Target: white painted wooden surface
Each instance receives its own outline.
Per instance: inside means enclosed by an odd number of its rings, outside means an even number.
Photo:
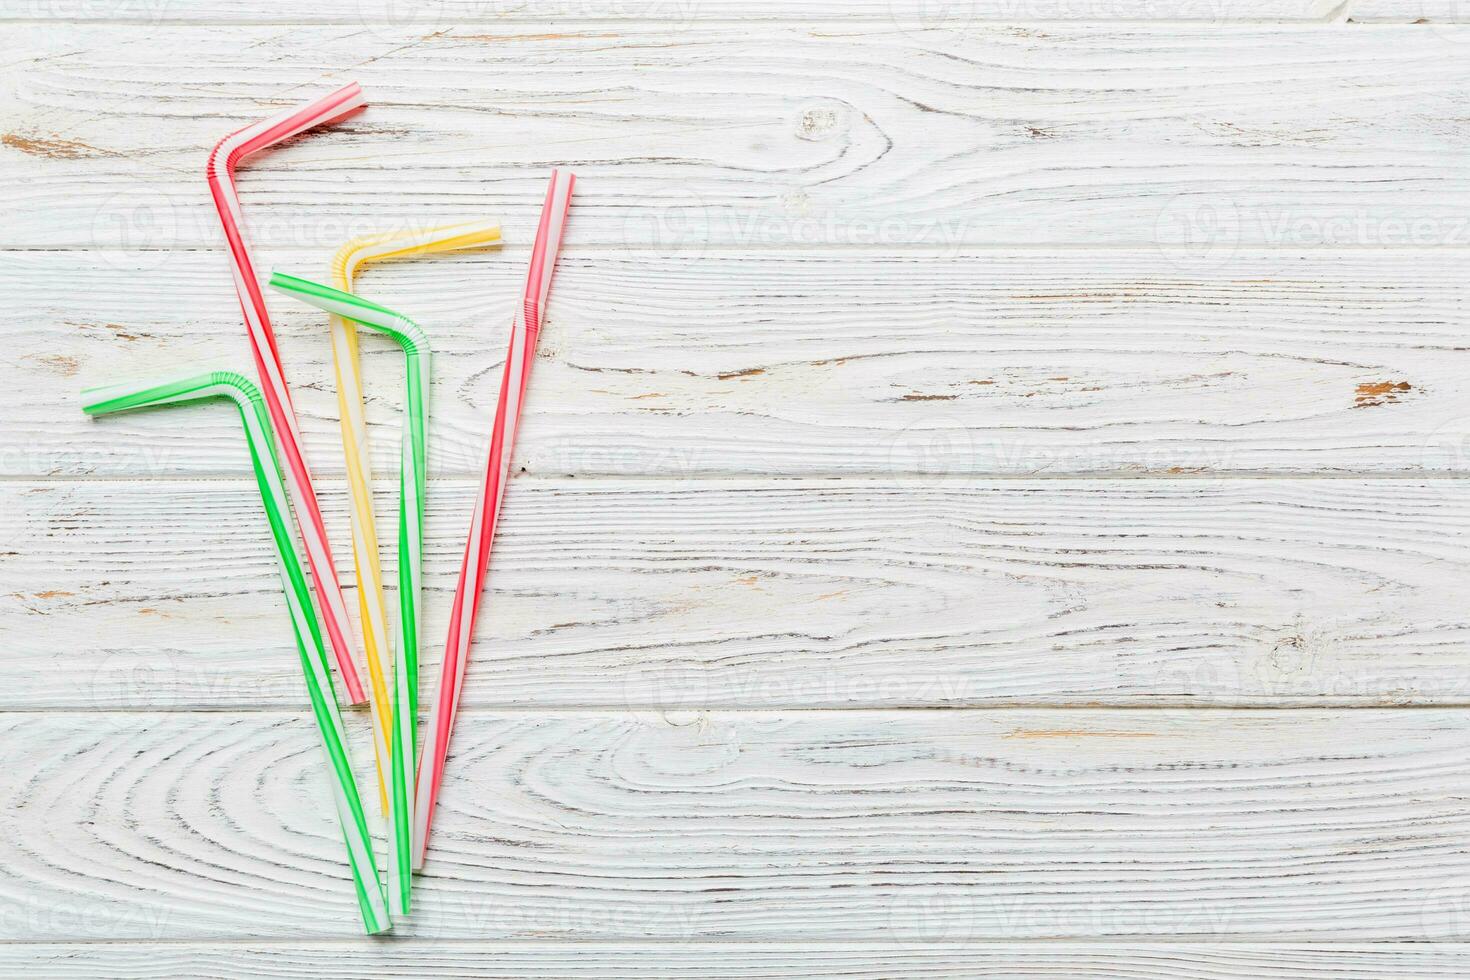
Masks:
[[[530,473],[551,476],[891,475],[944,476],[1227,473],[1449,473],[1470,471],[1470,359],[1459,327],[1470,310],[1470,253],[1458,250],[1248,250],[1216,269],[1181,268],[1161,249],[974,249],[885,253],[841,247],[668,253],[574,249],[562,266],[517,460]],[[221,254],[81,250],[0,252],[0,289],[21,313],[22,342],[0,352],[13,386],[0,393],[6,425],[0,449],[10,471],[28,475],[246,474],[229,412],[204,413],[184,426],[164,412],[91,422],[74,410],[76,386],[206,357],[249,357]],[[360,282],[363,293],[410,310],[432,331],[437,353],[430,455],[437,475],[470,475],[480,468],[524,247],[502,252],[370,269]],[[341,473],[335,398],[322,318],[303,306],[276,303],[282,347],[317,472]],[[377,472],[395,472],[402,362],[391,344],[364,342]],[[261,266],[324,276],[323,250],[265,250]],[[505,232],[523,242],[532,229],[519,222]]]
[[[1470,361],[1464,334],[1470,314],[1470,8],[1450,0],[1025,0],[700,3],[695,0],[298,4],[230,0],[0,1],[0,371],[0,971],[35,977],[277,976],[1464,977],[1470,967],[1470,649]],[[166,365],[240,359],[246,349],[200,174],[207,147],[231,126],[349,77],[369,89],[369,113],[253,162],[241,185],[261,265],[317,276],[342,238],[363,231],[488,214],[505,221],[503,250],[370,269],[361,288],[429,324],[438,350],[426,576],[432,678],[512,305],[546,168],[568,164],[584,177],[531,394],[421,908],[388,943],[358,938],[269,552],[228,411],[182,410],[89,422],[76,409],[77,387]],[[324,326],[309,312],[272,302],[334,542],[347,542]],[[366,342],[384,540],[390,542],[400,373],[393,351]]]
[[[0,245],[189,247],[218,244],[209,198],[198,177],[200,144],[305,91],[353,76],[375,93],[375,112],[345,123],[332,140],[302,140],[272,155],[244,187],[254,238],[263,244],[332,248],[352,229],[488,212],[530,223],[539,204],[539,174],[551,164],[574,166],[587,180],[569,243],[693,248],[800,244],[907,245],[1180,244],[1179,261],[1218,263],[1237,245],[1470,244],[1470,197],[1456,119],[1470,82],[1469,27],[1055,25],[1043,29],[994,24],[927,31],[837,20],[775,25],[640,22],[563,34],[565,23],[525,24],[506,34],[471,25],[432,32],[340,26],[9,26],[6,33],[20,52],[3,84],[10,105]]]
[[[436,823],[435,853],[415,893],[415,915],[394,931],[425,939],[842,939],[916,942],[1109,937],[1287,938],[1336,940],[1449,938],[1463,931],[1470,886],[1470,733],[1459,710],[1181,711],[998,708],[988,711],[615,712],[464,712]],[[9,799],[3,819],[15,874],[0,886],[20,939],[104,938],[353,937],[359,931],[310,720],[296,711],[20,714],[6,720],[0,783]]]
[[[177,976],[298,978],[306,975],[333,980],[362,977],[405,978],[472,975],[506,980],[576,978],[639,980],[651,977],[706,977],[712,980],[743,980],[781,976],[882,980],[893,977],[1087,980],[1176,980],[1181,976],[1236,980],[1283,976],[1308,980],[1376,980],[1382,978],[1460,980],[1467,949],[1456,944],[1344,944],[1054,943],[730,943],[584,942],[569,944],[538,942],[445,942],[376,944],[297,942],[286,944],[231,943],[38,944],[0,949],[0,964],[56,977],[92,980],[101,973],[131,980],[166,980]]]
[[[1462,481],[1354,480],[1160,480],[967,482],[562,480],[521,479],[510,493],[494,566],[494,595],[477,640],[465,701],[483,707],[828,707],[1102,703],[1131,706],[1464,704],[1470,701],[1470,627],[1462,584],[1470,577],[1470,487]],[[0,706],[25,709],[290,707],[300,702],[299,670],[265,530],[244,480],[140,483],[15,481],[0,486],[5,575],[20,587],[0,609],[0,672],[13,679],[0,692]],[[458,479],[432,482],[425,551],[428,636],[443,637],[476,484]],[[345,492],[339,483],[322,485],[328,530],[346,535]],[[72,642],[58,649],[48,624],[66,622]],[[392,481],[382,482],[378,499],[394,501]],[[85,664],[80,687],[68,664]]]
[[[362,0],[356,4],[303,10],[282,0],[203,0],[188,5],[189,22],[236,24],[257,22],[278,23],[392,25],[429,29],[447,23],[515,23],[545,18],[550,12],[595,21],[789,21],[836,16],[851,20],[959,28],[974,22],[1067,21],[1071,22],[1164,21],[1225,23],[1239,21],[1330,23],[1356,19],[1362,14],[1397,22],[1435,15],[1436,19],[1458,20],[1453,0],[1188,0],[973,0],[935,5],[916,0],[756,0],[736,6],[702,0],[581,0],[533,5],[514,0],[490,3],[473,0],[432,0],[415,3]],[[181,19],[182,8],[165,0],[3,0],[0,17],[17,20],[157,23]]]

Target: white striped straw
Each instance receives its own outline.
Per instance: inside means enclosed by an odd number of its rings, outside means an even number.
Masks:
[[[504,489],[508,479],[517,424],[542,321],[542,314],[560,244],[575,179],[573,174],[554,171],[546,195],[519,313],[515,315],[492,432],[484,480],[476,501],[454,601],[436,695],[430,709],[417,775],[413,846],[415,870],[423,867],[431,823],[441,784],[449,740],[463,686],[470,645]]]

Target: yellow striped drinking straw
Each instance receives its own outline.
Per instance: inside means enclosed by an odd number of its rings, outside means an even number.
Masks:
[[[358,597],[369,678],[375,750],[382,812],[388,813],[387,774],[390,763],[389,735],[392,730],[391,686],[392,661],[371,490],[372,475],[366,426],[356,325],[333,314],[330,324],[343,448],[352,506],[351,519]],[[349,240],[335,254],[331,268],[332,286],[349,293],[359,269],[370,262],[489,246],[500,243],[499,223],[481,221],[365,236]]]

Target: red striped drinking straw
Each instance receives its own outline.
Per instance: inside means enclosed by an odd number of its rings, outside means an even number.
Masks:
[[[208,184],[225,234],[234,280],[267,408],[279,442],[287,481],[329,641],[351,704],[359,704],[367,699],[356,670],[352,636],[345,602],[327,540],[325,528],[300,445],[301,436],[264,299],[244,238],[243,218],[235,185],[235,169],[241,159],[311,128],[339,120],[365,108],[366,101],[357,82],[336,91],[236,131],[219,142],[210,155],[207,167]]]
[[[522,401],[531,367],[575,178],[573,174],[553,171],[531,256],[521,310],[514,319],[493,426],[483,486],[476,501],[454,601],[436,695],[430,710],[417,775],[414,814],[413,868],[420,869],[424,865],[430,826],[439,791],[450,737],[463,684],[469,649],[503,494],[512,460],[512,449]]]

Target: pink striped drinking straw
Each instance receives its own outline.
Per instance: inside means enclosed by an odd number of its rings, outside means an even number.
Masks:
[[[514,319],[492,431],[484,481],[476,502],[452,610],[436,696],[430,710],[417,774],[414,813],[413,867],[418,870],[424,865],[430,826],[439,791],[451,732],[463,684],[469,649],[504,489],[508,479],[515,433],[557,256],[575,178],[572,174],[553,171],[531,256],[521,310]]]
[[[353,645],[346,605],[326,537],[323,521],[300,445],[301,437],[265,303],[243,235],[243,218],[234,182],[235,168],[243,158],[314,127],[340,120],[366,107],[365,99],[357,82],[336,91],[236,131],[219,142],[210,155],[207,167],[208,184],[225,234],[233,275],[266,405],[279,442],[286,477],[328,637],[351,704],[363,703],[367,698],[355,667]]]

